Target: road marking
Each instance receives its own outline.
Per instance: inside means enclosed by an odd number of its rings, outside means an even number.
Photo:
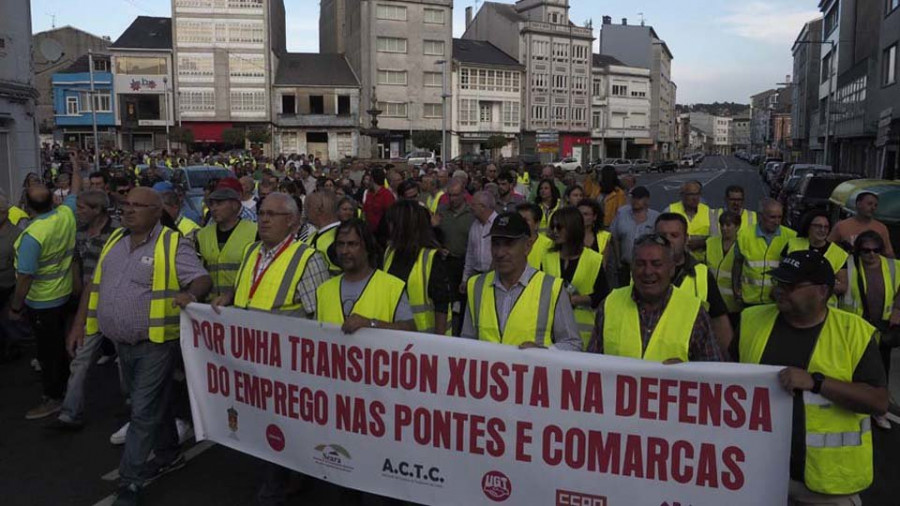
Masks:
[[[722,161],[723,162],[725,166],[725,170],[728,170],[727,157],[721,157]]]
[[[199,443],[191,447],[191,448],[184,452],[185,462],[189,461],[214,446],[214,442],[207,440]],[[118,468],[100,477],[105,481],[116,481],[119,477]]]

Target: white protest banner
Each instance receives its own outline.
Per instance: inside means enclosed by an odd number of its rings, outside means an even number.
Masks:
[[[526,350],[456,338],[365,329],[348,336],[335,327],[282,316],[227,308],[217,316],[208,306],[192,304],[182,313],[182,345],[197,436],[330,482],[422,504],[497,504],[622,506],[782,504],[786,503],[791,429],[791,398],[777,383],[777,368],[734,364],[683,364],[669,366],[621,358],[550,350]]]

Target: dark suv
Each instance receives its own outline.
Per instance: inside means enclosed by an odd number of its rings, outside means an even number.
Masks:
[[[849,180],[858,179],[859,175],[835,173],[822,173],[820,174],[810,174],[802,178],[795,193],[786,199],[785,206],[784,218],[787,225],[796,230],[800,227],[803,216],[808,212],[814,210],[827,210],[829,199],[834,189],[840,184]]]
[[[537,155],[531,154],[519,154],[521,155],[501,159],[499,166],[500,171],[508,169],[518,169],[523,166],[527,171],[532,179],[539,177],[543,164]]]

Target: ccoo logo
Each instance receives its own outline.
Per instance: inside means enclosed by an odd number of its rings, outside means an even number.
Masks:
[[[511,496],[512,491],[510,479],[504,474],[498,471],[489,471],[482,477],[482,489],[485,495],[491,500],[498,502],[503,502]]]

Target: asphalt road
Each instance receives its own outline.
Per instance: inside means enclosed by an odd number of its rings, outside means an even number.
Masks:
[[[25,347],[23,357],[12,363],[0,365],[0,502],[3,506],[110,505],[117,483],[108,479],[117,468],[122,448],[110,445],[107,438],[127,419],[127,410],[119,389],[116,368],[112,364],[93,368],[88,378],[86,411],[87,425],[81,432],[65,434],[51,432],[42,427],[43,421],[24,421],[24,413],[38,402],[40,394],[39,376],[27,365],[35,350],[31,345]],[[207,442],[195,446],[192,441],[186,448],[190,458],[187,466],[156,481],[147,488],[144,505],[191,506],[197,505],[244,506],[253,504],[264,468],[262,461]],[[766,191],[752,167],[732,157],[707,157],[697,170],[639,176],[638,183],[649,186],[653,208],[661,209],[678,198],[677,191],[683,181],[696,179],[704,183],[703,195],[706,202],[713,207],[722,207],[725,188],[730,184],[741,184],[747,191],[747,205],[753,210]],[[889,431],[875,429],[875,484],[863,496],[865,505],[894,506],[900,503],[900,427]],[[339,504],[321,487],[307,487],[298,493],[291,504]],[[895,398],[899,398],[900,374],[892,378]],[[895,360],[894,371],[900,371],[900,360]]]

